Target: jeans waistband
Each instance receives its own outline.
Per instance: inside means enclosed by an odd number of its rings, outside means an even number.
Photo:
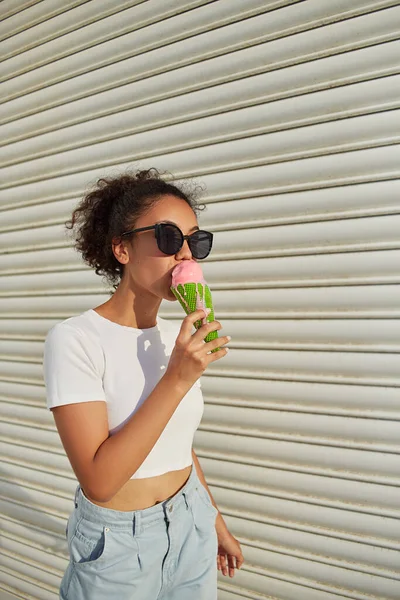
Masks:
[[[123,511],[102,507],[90,501],[83,493],[79,483],[76,489],[74,502],[76,510],[88,520],[110,524],[119,529],[131,528],[134,521],[135,528],[140,530],[148,524],[158,520],[162,521],[182,505],[188,506],[191,496],[199,485],[202,485],[197,474],[194,463],[192,463],[192,469],[188,479],[182,488],[172,496],[164,501],[150,507],[144,509],[132,511]]]

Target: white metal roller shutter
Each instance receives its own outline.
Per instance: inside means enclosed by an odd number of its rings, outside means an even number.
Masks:
[[[214,494],[231,529],[242,542],[246,563],[233,580],[219,576],[219,600],[280,600],[399,599],[400,365],[400,202],[400,118],[400,2],[371,0],[262,0],[87,2],[51,0],[0,3],[0,81],[0,416],[1,494],[0,592],[7,598],[56,600],[59,581],[68,561],[64,531],[76,482],[46,404],[41,370],[44,335],[54,323],[103,302],[108,296],[100,278],[81,264],[62,228],[86,186],[102,175],[133,166],[166,168],[183,180],[195,176],[207,186],[200,223],[216,233],[214,254],[203,265],[224,330],[232,335],[231,353],[202,377],[207,409],[194,443]],[[183,317],[177,304],[163,303],[162,316],[178,320]]]

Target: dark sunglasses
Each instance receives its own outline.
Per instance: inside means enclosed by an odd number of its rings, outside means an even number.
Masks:
[[[160,251],[167,255],[175,255],[182,247],[186,239],[194,259],[203,259],[207,257],[211,251],[213,240],[213,233],[199,229],[190,235],[184,236],[181,230],[176,225],[164,223],[160,223],[152,226],[131,230],[121,234],[121,237],[135,233],[154,229],[158,247]]]

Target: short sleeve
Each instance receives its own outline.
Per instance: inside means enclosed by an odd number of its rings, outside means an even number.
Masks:
[[[102,382],[103,358],[101,347],[85,333],[65,323],[58,323],[48,332],[45,342],[43,360],[43,371],[46,390],[47,408],[50,409],[57,406],[90,401],[106,400]]]

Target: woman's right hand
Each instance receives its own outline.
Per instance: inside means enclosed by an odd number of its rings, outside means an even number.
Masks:
[[[165,375],[172,378],[178,385],[182,385],[186,388],[190,388],[200,377],[210,363],[218,360],[223,357],[228,353],[228,349],[222,347],[231,340],[229,336],[220,337],[205,343],[204,338],[211,332],[223,328],[217,320],[203,325],[192,335],[192,329],[195,322],[204,319],[205,310],[200,309],[186,316],[182,323],[181,328],[174,346]],[[210,351],[218,347],[222,348],[218,351],[213,353]]]

